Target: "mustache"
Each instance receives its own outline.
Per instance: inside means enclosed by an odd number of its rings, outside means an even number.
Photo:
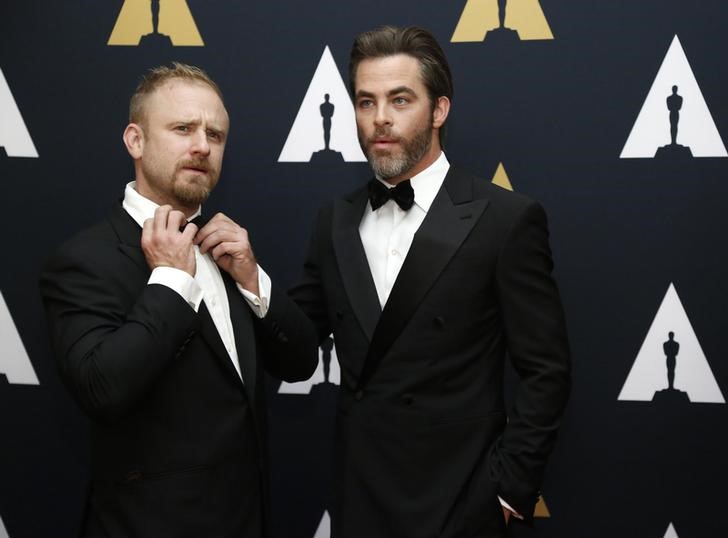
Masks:
[[[176,169],[180,170],[183,168],[194,168],[202,170],[206,172],[212,170],[209,161],[205,158],[201,159],[187,159],[179,162]]]
[[[400,142],[400,137],[393,135],[391,129],[387,128],[377,128],[372,136],[367,139],[367,144],[374,144],[377,138],[386,138],[394,142]]]

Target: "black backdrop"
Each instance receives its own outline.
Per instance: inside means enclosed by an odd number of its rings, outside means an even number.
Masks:
[[[619,157],[674,36],[678,35],[719,133],[728,136],[727,4],[722,0],[539,1],[554,40],[450,42],[467,0],[272,1],[186,0],[205,46],[175,46],[158,42],[126,47],[106,45],[125,0],[29,1],[0,3],[0,67],[40,157],[10,157],[0,148],[3,219],[0,291],[41,384],[17,384],[0,377],[0,527],[11,537],[72,536],[78,524],[87,473],[86,422],[61,387],[49,350],[37,287],[38,269],[53,248],[73,232],[103,216],[131,177],[133,168],[121,142],[128,100],[142,71],[176,59],[204,67],[225,91],[232,127],[220,185],[205,207],[224,211],[249,229],[259,259],[278,285],[288,286],[296,280],[315,210],[327,200],[351,189],[369,176],[366,163],[282,163],[277,161],[325,46],[329,46],[341,74],[345,76],[349,46],[356,33],[384,23],[424,25],[434,31],[451,61],[456,90],[446,150],[450,161],[490,178],[502,162],[514,188],[543,202],[549,214],[556,271],[567,312],[574,358],[574,391],[543,493],[551,517],[537,518],[533,537],[664,537],[670,523],[681,538],[728,536],[726,451],[728,410],[722,402],[671,405],[617,400],[669,285],[673,282],[719,387],[728,388],[724,304],[728,296],[728,260],[724,231],[728,160],[717,156],[674,161]],[[277,383],[270,382],[275,530],[278,538],[313,538],[326,510],[334,391],[332,384],[315,385],[309,395],[281,394]],[[0,344],[0,370],[16,359]],[[176,0],[162,0],[169,13]]]

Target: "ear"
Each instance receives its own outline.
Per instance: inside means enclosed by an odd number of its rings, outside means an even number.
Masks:
[[[128,152],[134,160],[142,158],[144,143],[144,134],[141,126],[135,123],[130,123],[126,128],[123,134],[123,140]]]
[[[442,96],[437,99],[433,112],[433,128],[439,129],[445,122],[448,116],[450,108],[450,99],[444,96]]]

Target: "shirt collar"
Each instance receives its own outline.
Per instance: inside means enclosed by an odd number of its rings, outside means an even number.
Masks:
[[[450,164],[443,151],[441,152],[437,159],[429,166],[425,169],[411,178],[410,181],[414,191],[415,203],[427,214],[449,170]],[[390,189],[392,185],[377,177],[377,179]]]
[[[154,217],[154,213],[159,205],[140,194],[136,189],[136,182],[132,181],[126,184],[122,206],[127,212],[140,227],[143,227],[144,221]],[[189,220],[201,214],[201,206],[200,206],[188,220]]]

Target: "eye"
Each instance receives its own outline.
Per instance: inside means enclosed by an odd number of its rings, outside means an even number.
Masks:
[[[370,99],[363,99],[359,101],[358,106],[361,108],[370,108],[374,104],[372,100]]]
[[[404,105],[408,103],[409,101],[407,98],[400,96],[393,98],[393,101],[395,105]]]
[[[179,126],[175,126],[174,130],[178,132],[184,133],[188,133],[190,131],[189,126],[185,125],[177,125]]]
[[[209,130],[206,133],[208,137],[212,139],[217,141],[221,140],[222,136],[220,132]]]

